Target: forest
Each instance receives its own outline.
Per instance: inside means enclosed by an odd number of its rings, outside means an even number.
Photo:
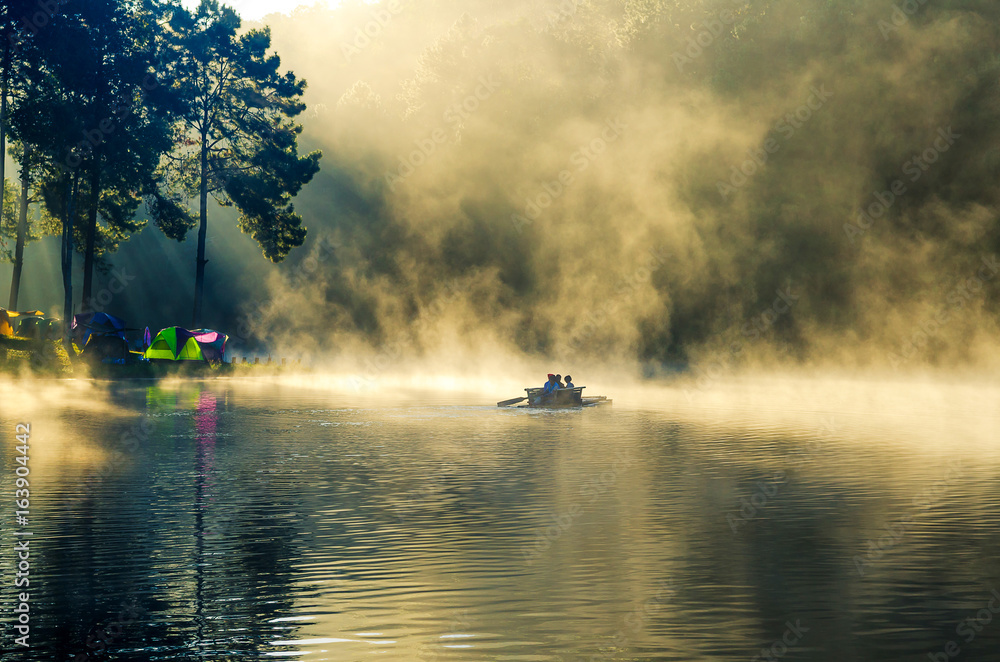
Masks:
[[[242,30],[240,17],[230,8],[208,0],[189,10],[175,2],[130,0],[4,2],[0,19],[0,152],[10,153],[16,164],[18,185],[5,179],[6,159],[0,169],[3,186],[2,256],[13,265],[8,309],[17,310],[27,245],[45,235],[59,236],[65,319],[94,310],[94,271],[110,271],[110,256],[149,223],[171,240],[183,240],[190,230],[198,228],[198,255],[191,313],[193,329],[201,325],[206,256],[208,198],[238,210],[240,230],[254,238],[267,259],[278,262],[303,242],[307,232],[291,200],[319,169],[320,153],[299,155],[296,141],[301,128],[293,119],[305,108],[300,98],[306,84],[281,68],[280,60],[271,50],[268,29]],[[73,264],[76,254],[82,262],[82,287],[74,299]]]

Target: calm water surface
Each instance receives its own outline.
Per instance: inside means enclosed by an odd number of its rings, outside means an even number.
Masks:
[[[107,396],[51,397],[46,405],[3,407],[1,636],[2,660],[165,660],[755,660],[1000,660],[1000,469],[998,403],[943,390],[936,409],[830,406],[801,410],[773,400],[742,409],[721,403],[671,407],[629,405],[616,395],[615,407],[570,411],[498,410],[487,397],[414,395],[377,401],[298,388],[218,383],[106,386]],[[31,425],[31,649],[23,650],[14,643],[14,426],[23,416]]]

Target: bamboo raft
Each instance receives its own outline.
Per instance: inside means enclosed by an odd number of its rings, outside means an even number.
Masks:
[[[545,396],[543,388],[525,388],[526,396],[496,403],[498,407],[535,408],[578,408],[612,404],[612,400],[604,396],[583,396],[584,386],[558,389]]]

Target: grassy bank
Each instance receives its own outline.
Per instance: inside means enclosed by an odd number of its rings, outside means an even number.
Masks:
[[[11,376],[58,377],[73,376],[74,370],[70,358],[61,343],[51,340],[37,340],[14,337],[0,336],[0,373]]]
[[[276,363],[267,364],[239,363],[210,364],[201,362],[155,362],[138,361],[124,365],[88,362],[84,354],[70,357],[60,340],[38,340],[0,336],[0,374],[12,377],[56,378],[133,379],[190,378],[198,379],[211,378],[263,376],[282,374],[292,367]]]

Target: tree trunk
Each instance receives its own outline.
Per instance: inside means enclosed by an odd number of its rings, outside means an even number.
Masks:
[[[63,342],[68,355],[71,359],[75,358],[75,353],[72,348],[72,344],[70,324],[73,316],[72,277],[72,266],[74,246],[74,238],[73,231],[75,208],[75,201],[78,185],[78,175],[74,172],[70,177],[67,184],[67,191],[68,199],[66,212],[63,222],[62,247],[62,271],[64,291],[64,314]]]
[[[3,205],[5,198],[5,173],[8,101],[8,93],[10,76],[11,56],[11,44],[7,36],[10,32],[9,26],[4,32],[3,46],[2,77],[0,81],[0,213],[2,213]]]
[[[100,144],[93,149],[90,178],[91,198],[88,216],[84,264],[84,275],[81,304],[81,312],[88,312],[92,310],[91,304],[95,247],[96,243],[97,223],[100,199],[101,171],[101,153]]]
[[[205,274],[205,266],[209,260],[205,259],[206,247],[207,225],[208,178],[208,156],[207,135],[203,135],[201,143],[200,209],[200,221],[196,265],[196,275],[193,320],[192,329],[201,328],[203,295]]]
[[[24,152],[21,176],[21,202],[20,206],[11,285],[8,309],[16,312],[18,305],[19,288],[23,264],[23,256],[25,239],[27,234],[27,216],[29,197],[29,182],[32,152],[31,146],[27,145]]]
[[[90,177],[91,197],[88,217],[84,263],[84,276],[81,301],[81,313],[91,312],[94,259],[101,188],[102,158],[102,141],[93,146],[91,156],[92,160]],[[105,82],[103,76],[104,55],[107,45],[102,39],[102,34],[99,28],[95,28],[97,32],[96,42],[100,44],[97,62],[96,77],[92,122],[92,127],[99,127],[103,118],[108,117],[105,99]]]

